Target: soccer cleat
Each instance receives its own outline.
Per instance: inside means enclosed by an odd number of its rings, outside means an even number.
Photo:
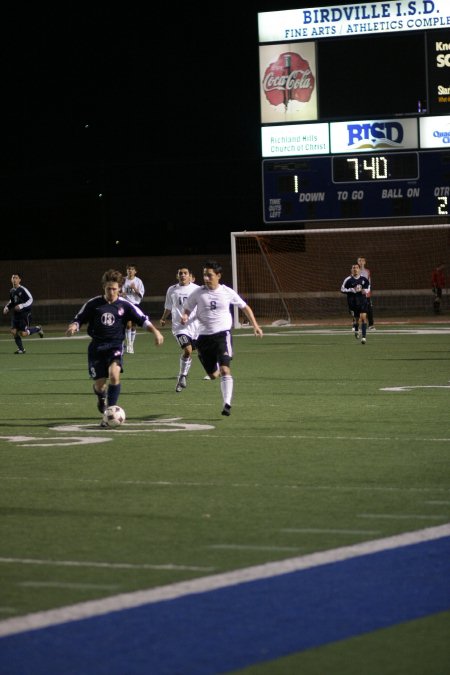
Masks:
[[[106,422],[103,420],[102,420],[99,426],[101,427],[99,428],[109,428],[107,422]]]
[[[97,405],[98,411],[102,414],[104,413],[107,407],[107,404],[106,397],[102,396],[98,396],[97,399]]]
[[[14,352],[16,354],[24,354],[26,353],[25,349],[19,349]]]
[[[231,414],[231,405],[225,403],[222,412],[220,413],[224,416],[230,416]]]
[[[374,327],[373,325],[368,327],[369,331],[376,331],[375,325]]]
[[[365,344],[366,342],[366,338],[363,337],[361,340],[361,344]]]
[[[181,375],[178,379],[176,387],[176,392],[181,392],[187,385],[186,381],[186,377],[185,375]]]
[[[126,352],[130,354],[134,354],[134,349],[133,345],[127,345],[126,350]]]
[[[358,339],[359,339],[360,335],[359,336],[359,331],[356,331],[355,329],[355,338]]]
[[[44,337],[44,331],[43,331],[41,326],[36,326],[36,328],[38,328],[39,337],[42,338]]]

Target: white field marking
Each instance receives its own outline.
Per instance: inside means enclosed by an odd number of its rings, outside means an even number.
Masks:
[[[17,583],[19,586],[27,588],[64,588],[77,590],[110,590],[114,591],[120,588],[120,586],[116,584],[101,584],[79,583],[48,581],[25,581]]]
[[[389,441],[393,441],[397,442],[401,441],[412,442],[450,442],[450,437],[442,438],[425,438],[416,436],[410,437],[406,436],[398,437],[378,437],[370,436],[366,437],[346,436],[323,436],[319,435],[281,434],[274,435],[266,434],[263,439],[273,439],[288,440],[292,439],[309,440],[353,441],[352,440],[384,442]],[[227,435],[226,438],[253,439],[261,439],[261,436],[256,434],[243,434],[237,435]],[[203,433],[202,438],[216,438],[215,436]]]
[[[97,444],[111,441],[113,438],[105,437],[91,437],[87,436],[83,437],[46,437],[44,442],[44,437],[26,436],[0,436],[0,440],[6,440],[12,443],[15,443],[21,447],[52,447],[56,446],[60,447],[69,446],[75,446],[93,444]]]
[[[407,519],[428,520],[447,520],[449,516],[448,514],[444,515],[437,515],[415,514],[372,514],[357,514],[357,518],[376,519],[403,520]]]
[[[182,417],[153,420],[147,420],[136,422],[131,422],[127,421],[124,425],[113,429],[104,429],[99,427],[99,425],[86,424],[64,425],[59,425],[51,428],[55,431],[78,433],[85,431],[95,431],[100,433],[111,432],[115,434],[124,433],[142,433],[143,431],[154,432],[202,431],[215,429],[214,425],[200,424],[194,424],[182,422]]]
[[[315,440],[352,441],[356,440],[363,441],[388,442],[450,442],[450,437],[436,438],[415,436],[411,437],[406,436],[402,437],[397,436],[393,437],[373,436],[357,437],[353,436],[319,435],[281,434],[269,435],[264,436],[265,439],[296,440]],[[91,432],[97,431],[103,434],[106,432],[115,433],[141,433],[144,431],[194,431],[206,429],[215,429],[213,425],[179,424],[175,421],[182,418],[174,418],[174,426],[180,427],[179,428],[159,429],[152,428],[146,429],[139,428],[135,430],[127,429],[132,424],[126,423],[123,428],[107,429],[102,429],[94,425],[59,426],[51,428],[54,431],[75,431],[82,432],[87,429]],[[0,440],[6,440],[19,443],[34,440],[34,437],[22,436],[0,436]],[[253,439],[261,439],[260,435],[256,434],[244,434],[238,435],[229,434],[226,438]],[[157,421],[150,421],[135,423],[131,423],[136,426],[156,425]],[[204,433],[201,438],[216,438],[216,435]],[[112,440],[105,436],[102,440]],[[85,442],[94,442],[93,439]],[[75,437],[78,441],[82,438]],[[36,440],[43,440],[38,438],[36,436]],[[164,425],[168,420],[163,421]],[[63,443],[65,439],[60,439]],[[98,440],[96,442],[102,442]]]
[[[297,551],[301,550],[301,547],[277,546],[253,545],[226,544],[212,544],[214,545],[209,545],[205,548],[227,550],[244,550],[267,551]]]
[[[450,389],[450,385],[405,385],[407,386],[386,387],[380,388],[379,391],[398,392],[402,392],[409,391],[415,389]]]
[[[435,500],[431,501],[427,501],[423,502],[426,504],[435,505],[450,505],[450,501],[438,500]]]
[[[165,586],[122,594],[107,598],[89,601],[56,609],[39,612],[0,621],[0,637],[107,614],[113,612],[214,590],[272,577],[364,556],[379,552],[442,538],[450,536],[450,523],[443,525],[370,541],[275,562],[245,568],[192,580],[179,582]]]
[[[9,564],[17,564],[64,567],[82,567],[111,569],[154,570],[177,571],[187,571],[210,572],[216,568],[211,567],[168,564],[149,564],[115,563],[84,561],[58,560],[32,559],[4,557],[0,557],[0,563]]]
[[[312,329],[308,328],[296,330],[268,331],[264,333],[268,337],[305,336],[312,335],[347,335],[352,336],[352,332],[345,327],[340,328],[331,328],[327,329],[323,328]],[[387,335],[445,335],[450,334],[450,327],[435,328],[386,328],[376,331],[376,333],[370,332],[370,337],[376,339],[380,336]],[[253,333],[249,334],[235,334],[234,332],[233,336],[240,337],[254,337]],[[267,327],[263,327],[264,332]]]
[[[105,479],[69,478],[62,477],[14,476],[0,475],[0,480],[10,481],[53,482],[62,483],[60,482],[89,483],[112,485],[124,485],[174,487],[181,487],[220,488],[225,487],[259,489],[282,489],[312,491],[362,491],[389,492],[450,493],[450,488],[426,487],[417,487],[348,485],[337,485],[323,486],[317,485],[287,484],[243,483],[172,481],[114,480]]]
[[[366,530],[342,529],[335,529],[313,528],[284,528],[279,531],[286,533],[303,533],[332,534],[355,535],[380,535],[381,531]]]

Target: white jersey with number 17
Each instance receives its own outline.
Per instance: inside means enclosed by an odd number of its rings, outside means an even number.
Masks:
[[[191,281],[188,285],[183,286],[178,283],[173,285],[168,288],[166,295],[164,308],[171,311],[172,328],[172,332],[175,336],[181,333],[186,334],[195,339],[198,334],[198,323],[196,319],[196,313],[194,312],[190,315],[188,324],[184,325],[181,322],[181,316],[183,312],[184,303],[191,294],[200,287]]]

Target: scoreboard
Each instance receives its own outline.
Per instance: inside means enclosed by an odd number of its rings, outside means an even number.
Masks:
[[[431,151],[423,151],[362,153],[358,154],[267,159],[263,161],[264,222],[268,223],[349,219],[410,218],[426,216],[447,216],[450,212],[450,151]]]
[[[366,219],[450,217],[450,0],[389,0],[374,3],[363,1],[359,3],[338,3],[329,6],[259,13],[260,92],[262,155],[263,219],[266,224]]]

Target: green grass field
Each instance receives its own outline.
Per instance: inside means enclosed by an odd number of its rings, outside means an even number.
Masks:
[[[102,431],[86,368],[86,338],[63,339],[63,331],[47,330],[44,340],[33,337],[25,341],[26,355],[14,355],[15,344],[5,331],[0,337],[0,426],[1,574],[0,620],[130,591],[149,588],[394,535],[450,522],[450,362],[450,325],[433,326],[385,325],[369,335],[365,347],[355,340],[348,328],[268,328],[261,342],[248,330],[235,331],[233,371],[235,391],[231,418],[221,417],[222,401],[218,382],[206,381],[195,357],[185,392],[174,393],[180,352],[169,330],[164,345],[157,350],[149,334],[139,333],[133,355],[126,355],[120,403],[127,413],[127,423],[118,431]],[[448,633],[450,613],[443,613],[249,668],[245,673],[323,675],[446,675],[450,660]]]

